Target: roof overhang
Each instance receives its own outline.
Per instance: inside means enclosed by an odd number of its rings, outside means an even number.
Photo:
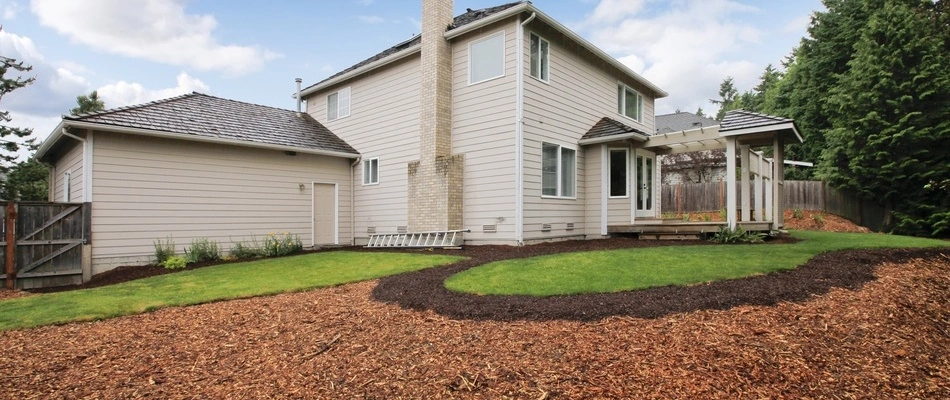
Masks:
[[[322,90],[367,72],[395,62],[420,52],[421,50],[421,44],[404,49],[389,56],[362,66],[351,71],[320,83],[301,91],[301,98]],[[296,92],[291,96],[296,99]]]
[[[622,63],[551,17],[541,11],[529,2],[525,2],[485,18],[446,32],[444,36],[449,40],[501,20],[517,15],[522,12],[528,12],[535,13],[537,18],[554,28],[583,47],[644,86],[654,92],[655,98],[667,97],[668,93],[638,74]]]
[[[651,149],[660,154],[670,154],[708,150],[724,149],[726,145],[726,138],[735,137],[739,143],[756,147],[773,145],[775,137],[779,136],[786,140],[795,140],[799,143],[804,142],[793,122],[785,122],[778,124],[752,127],[723,131],[720,125],[702,127],[676,132],[653,135],[645,143],[644,148]]]
[[[280,145],[230,139],[199,136],[179,133],[96,123],[69,120],[64,118],[57,126],[46,141],[36,150],[35,157],[39,160],[43,160],[59,141],[66,135],[65,131],[71,128],[111,132],[115,132],[145,136],[217,144],[221,144],[281,151],[290,151],[300,153],[355,159],[360,157],[360,154]]]
[[[740,137],[743,143],[755,146],[771,145],[774,137],[778,135],[787,141],[792,140],[802,144],[804,140],[793,121],[789,121],[771,125],[757,126],[724,131],[720,132],[723,137],[729,137],[736,136]]]
[[[638,132],[631,132],[622,134],[588,139],[583,139],[578,141],[578,145],[588,145],[612,142],[628,140],[631,140],[639,142],[646,142],[649,138]]]

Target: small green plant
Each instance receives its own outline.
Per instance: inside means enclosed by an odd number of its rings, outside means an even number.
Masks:
[[[815,223],[819,226],[823,226],[825,222],[825,218],[823,214],[824,213],[817,213],[812,215],[812,217]]]
[[[719,228],[718,232],[710,239],[711,241],[722,244],[745,244],[762,243],[763,239],[762,236],[754,232],[747,232],[741,226],[731,230],[727,225]]]
[[[164,242],[160,239],[158,239],[154,242],[156,262],[159,265],[163,265],[166,260],[176,255],[175,247],[175,243],[171,236],[167,236]]]
[[[296,235],[287,232],[280,234],[272,233],[264,237],[263,242],[261,246],[265,256],[283,256],[293,254],[302,251],[302,243],[298,235]]]
[[[220,259],[219,246],[217,242],[206,238],[197,238],[192,240],[190,249],[186,249],[185,253],[188,260],[191,262],[216,261]]]
[[[257,241],[254,238],[251,244],[243,242],[237,242],[233,244],[229,252],[230,256],[236,259],[245,259],[261,257],[263,254]]]
[[[721,208],[723,209],[720,209],[719,214],[720,220],[721,220],[725,221],[727,218],[727,212],[725,208]]]
[[[684,213],[682,217],[682,220],[685,222],[689,222],[691,218],[691,217],[690,213]]]
[[[179,269],[187,267],[188,260],[185,256],[171,256],[160,264],[167,269]]]
[[[710,222],[712,219],[711,215],[708,213],[703,213],[702,215],[703,221],[708,222]]]
[[[664,219],[675,219],[677,218],[677,214],[672,212],[665,212],[661,214],[661,218]]]
[[[797,208],[793,210],[793,218],[798,219],[802,219],[804,218],[804,214],[802,209],[799,209]]]

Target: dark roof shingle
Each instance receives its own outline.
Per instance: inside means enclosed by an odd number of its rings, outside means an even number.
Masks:
[[[683,131],[699,127],[706,127],[719,125],[719,122],[714,119],[700,116],[692,113],[684,112],[677,112],[672,114],[656,115],[655,119],[656,132],[660,134]]]
[[[720,132],[749,128],[765,127],[766,126],[790,123],[794,123],[794,120],[786,118],[757,113],[739,109],[741,110],[732,110],[726,113],[721,123]]]
[[[220,98],[194,92],[193,93],[143,104],[72,116],[63,116],[66,120],[191,135],[200,137],[233,140],[305,149],[345,153],[358,155],[357,151],[305,112],[300,116],[294,111]]]
[[[582,141],[600,138],[604,138],[614,136],[631,133],[635,133],[640,135],[644,138],[648,138],[650,135],[640,130],[629,126],[605,116],[595,124],[580,140]]]

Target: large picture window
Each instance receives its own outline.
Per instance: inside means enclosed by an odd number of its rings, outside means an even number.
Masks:
[[[629,172],[628,149],[611,149],[609,152],[609,197],[627,197],[628,195]]]
[[[469,47],[469,83],[473,84],[504,76],[504,46],[505,36],[503,31],[485,38],[472,42]]]
[[[576,150],[549,143],[542,143],[542,195],[546,196],[561,197],[574,197],[576,184]]]
[[[537,35],[532,33],[530,36],[530,75],[543,81],[547,82],[549,73],[549,43]]]
[[[351,115],[350,114],[350,88],[347,87],[327,96],[327,120],[331,121]]]
[[[631,88],[623,84],[618,84],[618,113],[634,120],[642,122],[642,115],[643,99],[640,94]]]
[[[365,185],[378,184],[379,182],[378,178],[379,164],[378,165],[379,159],[377,158],[372,158],[363,160],[363,184]]]

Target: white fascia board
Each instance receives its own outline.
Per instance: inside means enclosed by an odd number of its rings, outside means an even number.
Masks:
[[[61,119],[61,120],[47,138],[47,139],[43,141],[33,156],[38,160],[42,159],[55,143],[59,141],[63,135],[62,131],[63,131],[65,120]]]
[[[642,84],[654,92],[656,98],[668,97],[668,93],[641,76],[619,61],[554,19],[542,12],[530,3],[523,3],[488,17],[446,32],[443,37],[449,40],[482,27],[525,11],[536,13],[537,17],[583,47],[590,51],[634,80]]]
[[[301,92],[301,97],[305,97],[309,95],[339,83],[370,71],[397,61],[417,53],[421,52],[421,44],[403,50],[384,58],[365,65],[347,73],[321,83],[315,86],[309,87]],[[292,93],[291,97],[296,99],[296,93]]]
[[[783,130],[788,129],[792,131],[799,143],[803,142],[803,139],[792,121],[778,124],[745,128],[720,132],[720,135],[724,137],[735,136],[741,135]]]
[[[611,142],[623,140],[631,139],[635,140],[639,142],[645,142],[649,139],[638,133],[627,133],[625,134],[615,135],[581,140],[577,143],[580,145],[587,145]]]
[[[234,139],[215,138],[146,129],[119,126],[67,120],[62,123],[63,127],[70,128],[68,127],[101,131],[116,132],[155,137],[181,140],[217,144],[222,144],[282,151],[291,151],[300,153],[329,156],[353,159],[358,158],[360,154],[288,146],[238,140]],[[47,142],[52,142],[48,138]],[[59,139],[51,137],[50,139]]]

